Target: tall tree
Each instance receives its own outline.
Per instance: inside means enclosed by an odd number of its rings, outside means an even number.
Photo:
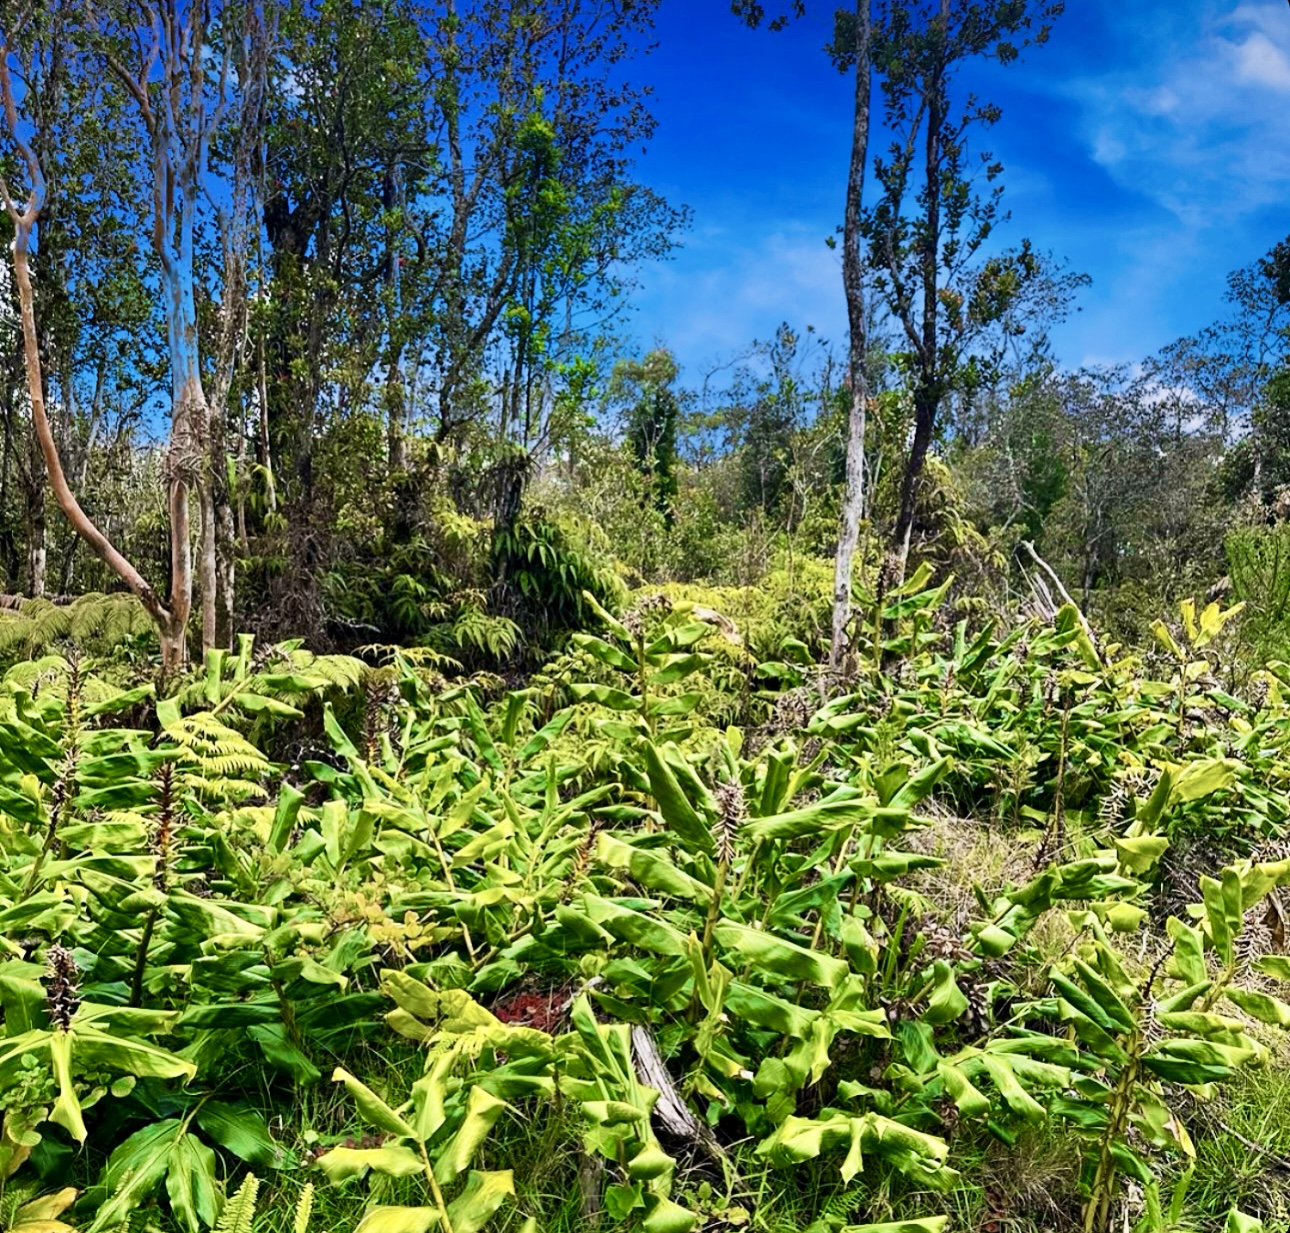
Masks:
[[[32,241],[49,199],[48,186],[39,155],[28,136],[30,120],[21,116],[13,79],[14,63],[20,59],[17,40],[34,33],[19,13],[13,26],[0,32],[0,92],[6,127],[28,182],[25,202],[15,198],[6,181],[0,180],[0,197],[14,230],[13,244],[14,274],[19,301],[28,392],[35,435],[40,447],[55,499],[75,531],[136,595],[160,628],[165,666],[173,669],[183,661],[191,575],[173,585],[168,604],[84,510],[69,482],[47,409],[44,353],[37,325],[36,298],[31,275]],[[185,499],[180,527],[182,543],[176,542],[172,520],[172,559],[182,560],[187,549],[187,504]],[[68,52],[71,44],[61,46],[59,51]]]
[[[839,669],[849,644],[853,563],[864,508],[865,444],[868,405],[867,356],[868,346],[864,267],[861,254],[863,197],[870,129],[872,0],[856,0],[854,13],[839,9],[832,55],[839,69],[854,75],[853,115],[843,232],[843,281],[847,307],[849,338],[847,379],[850,397],[846,452],[846,476],[835,565],[830,652],[830,667]]]
[[[993,330],[996,337],[1021,334],[1028,294],[1051,282],[1044,262],[1026,243],[1014,251],[979,260],[1001,217],[998,184],[985,197],[974,192],[967,139],[972,126],[990,126],[1000,118],[999,108],[970,96],[956,115],[951,92],[955,72],[970,57],[989,57],[1005,65],[1016,60],[1023,46],[1046,42],[1052,21],[1065,7],[1059,0],[882,0],[874,33],[874,54],[881,71],[885,128],[894,135],[889,154],[874,163],[880,198],[865,218],[874,281],[906,342],[914,415],[913,437],[905,464],[892,540],[892,580],[903,578],[915,516],[917,488],[944,398],[953,390],[981,380],[981,345]],[[982,157],[987,184],[997,182],[1002,166]]]
[[[655,349],[639,361],[619,361],[608,384],[610,398],[625,405],[625,423],[627,443],[639,469],[645,478],[648,494],[670,528],[678,486],[678,437],[680,405],[673,387],[679,371],[674,357],[665,349]]]
[[[865,290],[865,264],[862,258],[862,211],[869,143],[872,82],[872,0],[854,0],[854,9],[840,7],[835,11],[833,37],[826,50],[840,72],[852,74],[854,83],[850,148],[844,210],[842,275],[848,318],[848,361],[847,386],[850,397],[847,424],[845,482],[835,560],[829,665],[837,671],[849,646],[853,563],[865,506],[865,448],[869,394],[868,383],[868,319]],[[732,0],[731,10],[753,28],[766,20],[766,8],[756,0]],[[769,21],[770,29],[782,29],[791,18],[806,16],[806,0],[794,0],[790,7]]]

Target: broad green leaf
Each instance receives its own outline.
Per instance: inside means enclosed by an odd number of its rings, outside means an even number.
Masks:
[[[577,633],[571,638],[572,643],[603,663],[627,673],[636,674],[638,667],[636,661],[622,651],[596,636],[584,633]]]
[[[292,1154],[284,1147],[273,1140],[263,1116],[258,1110],[217,1101],[208,1101],[200,1106],[195,1119],[199,1127],[217,1143],[247,1163],[276,1168],[281,1168],[294,1162]]]
[[[739,981],[731,981],[727,995],[727,1011],[732,1017],[803,1040],[809,1035],[812,1023],[820,1012],[804,1008]]]
[[[1045,1116],[1045,1109],[1025,1089],[1017,1078],[1010,1059],[986,1052],[980,1055],[980,1061],[1011,1110],[1032,1122],[1041,1122]]]
[[[431,1207],[408,1207],[378,1206],[368,1211],[356,1227],[353,1233],[431,1233],[440,1223],[437,1211]]]
[[[712,899],[712,889],[680,870],[666,855],[623,842],[608,831],[601,831],[596,837],[595,855],[598,862],[611,869],[625,870],[639,885],[682,899],[704,903]]]
[[[484,1172],[472,1170],[469,1174],[465,1188],[448,1206],[448,1216],[454,1233],[478,1233],[509,1198],[514,1196],[513,1172],[509,1170]]]
[[[644,741],[640,747],[648,778],[650,791],[668,828],[676,834],[689,849],[712,853],[714,844],[710,823],[697,809],[683,790],[676,774],[664,758],[662,753],[651,741]]]
[[[1196,760],[1174,769],[1173,784],[1170,799],[1170,805],[1196,800],[1220,790],[1228,788],[1234,783],[1239,764],[1227,759]]]
[[[624,907],[587,892],[582,899],[591,921],[607,930],[616,937],[656,954],[683,956],[686,952],[686,936],[661,919]]]
[[[1265,1024],[1282,1027],[1290,1027],[1290,1004],[1263,992],[1235,987],[1229,987],[1224,991],[1226,997],[1248,1015]]]
[[[1263,1221],[1258,1218],[1244,1213],[1233,1207],[1228,1214],[1225,1226],[1225,1233],[1263,1233],[1264,1227]]]
[[[1150,627],[1157,640],[1165,651],[1179,661],[1185,658],[1183,651],[1162,619],[1157,619],[1152,622]]]
[[[956,983],[953,970],[945,960],[935,960],[932,970],[932,986],[927,1006],[922,1015],[923,1021],[935,1025],[946,1024],[958,1018],[968,1008],[968,1000]]]
[[[846,962],[782,939],[764,931],[722,920],[715,928],[715,937],[722,946],[737,953],[748,963],[762,971],[789,981],[804,980],[831,989],[836,988],[849,974],[849,966]]]
[[[1123,1032],[1133,1032],[1137,1026],[1137,1021],[1133,1012],[1121,999],[1102,975],[1082,960],[1075,958],[1072,964],[1078,973],[1082,984],[1115,1028]],[[1103,1021],[1102,1026],[1108,1026]]]
[[[1169,838],[1162,836],[1139,836],[1128,838],[1115,838],[1114,845],[1123,865],[1134,873],[1143,874],[1147,872],[1157,863],[1169,846]]]
[[[189,1133],[180,1138],[170,1159],[166,1176],[166,1184],[172,1210],[189,1233],[201,1233],[201,1229],[213,1226],[219,1214],[219,1194],[217,1186],[215,1154],[209,1147]]]
[[[267,1061],[276,1068],[291,1076],[294,1081],[302,1085],[310,1085],[321,1080],[321,1073],[305,1054],[288,1039],[285,1028],[281,1023],[251,1026],[246,1031],[247,1036],[258,1045]]]
[[[441,1185],[448,1183],[471,1164],[477,1151],[502,1113],[509,1107],[506,1102],[493,1096],[478,1084],[470,1088],[464,1119],[452,1138],[442,1150],[435,1162],[434,1173]]]
[[[1290,982],[1290,956],[1274,955],[1269,955],[1256,960],[1254,966],[1261,972],[1279,980]]]
[[[959,1067],[942,1060],[937,1066],[937,1072],[944,1083],[946,1090],[964,1116],[979,1117],[988,1115],[991,1108],[991,1101],[974,1086]]]
[[[344,1068],[337,1067],[332,1074],[332,1081],[343,1083],[354,1100],[362,1117],[371,1125],[387,1133],[403,1138],[415,1139],[414,1129],[374,1092]]]
[[[699,1216],[667,1198],[657,1198],[641,1225],[646,1233],[691,1233],[700,1223]]]
[[[84,1143],[88,1134],[83,1118],[81,1106],[76,1094],[72,1073],[73,1033],[55,1029],[49,1037],[49,1048],[53,1075],[58,1091],[50,1116],[51,1120],[62,1127],[79,1143]]]
[[[176,1117],[154,1123],[132,1134],[113,1151],[104,1170],[103,1181],[109,1196],[97,1211],[88,1233],[96,1233],[122,1224],[155,1191],[169,1167],[179,1141],[183,1136],[183,1122]]]
[[[570,694],[579,702],[591,701],[615,711],[639,711],[641,706],[640,699],[622,690],[599,684],[576,683],[569,686]]]
[[[814,838],[874,816],[874,805],[849,791],[817,802],[811,805],[753,821],[745,828],[751,840],[788,840],[809,837]],[[896,815],[907,816],[906,811],[896,810]]]
[[[1191,985],[1206,980],[1207,972],[1204,957],[1204,939],[1200,931],[1176,918],[1170,918],[1167,924],[1167,932],[1174,941],[1172,965],[1179,977]]]
[[[363,1177],[371,1170],[392,1177],[409,1177],[424,1173],[424,1167],[420,1156],[409,1146],[398,1144],[387,1144],[380,1147],[368,1149],[335,1148],[319,1157],[317,1162],[331,1182],[341,1182],[350,1178]]]
[[[904,783],[891,800],[885,803],[890,807],[898,809],[911,809],[927,797],[953,765],[953,759],[947,755],[921,769]]]

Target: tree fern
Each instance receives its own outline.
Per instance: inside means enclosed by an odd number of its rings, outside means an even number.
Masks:
[[[239,799],[262,790],[262,780],[272,772],[272,765],[268,758],[244,736],[210,711],[185,716],[167,714],[164,726],[167,735],[180,751],[179,765],[184,788],[208,799]]]

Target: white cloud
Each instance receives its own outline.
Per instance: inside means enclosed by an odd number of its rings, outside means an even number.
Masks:
[[[1243,42],[1232,46],[1235,60],[1237,81],[1265,85],[1281,91],[1290,91],[1290,57],[1284,49],[1278,47],[1262,32],[1251,33]]]
[[[1151,6],[1148,12],[1125,9],[1123,39],[1137,48],[1110,70],[1057,88],[1074,96],[1084,110],[1084,134],[1092,157],[1122,186],[1138,191],[1174,212],[1187,227],[1212,226],[1284,199],[1290,191],[1290,133],[1287,129],[1287,95],[1290,91],[1290,16],[1283,0],[1260,0],[1207,18],[1198,6]]]
[[[673,349],[687,369],[687,379],[698,380],[708,368],[727,363],[734,355],[747,350],[754,339],[769,340],[783,321],[802,331],[809,325],[833,343],[844,344],[845,310],[838,253],[826,247],[823,236],[796,222],[760,229],[708,228],[690,241],[675,263],[654,266],[641,272],[642,287],[637,297],[639,333],[652,334]]]

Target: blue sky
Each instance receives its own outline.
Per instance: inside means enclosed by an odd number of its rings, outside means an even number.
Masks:
[[[1000,236],[1009,245],[1027,237],[1093,278],[1076,314],[1054,337],[1063,364],[1133,362],[1221,315],[1225,276],[1290,234],[1290,4],[1279,0],[1071,0],[1049,43],[1013,67],[978,66],[961,80],[1004,107],[1003,120],[975,142],[1004,161],[1005,202],[1013,216]],[[694,211],[693,226],[675,259],[643,269],[631,330],[644,346],[663,341],[677,353],[689,384],[785,320],[799,330],[809,324],[842,349],[845,325],[838,255],[823,244],[840,222],[850,135],[850,82],[833,69],[821,50],[834,4],[808,0],[809,17],[784,33],[746,31],[729,13],[727,0],[663,0],[657,25],[658,47],[635,71],[654,85],[658,133],[637,167],[642,180]]]

